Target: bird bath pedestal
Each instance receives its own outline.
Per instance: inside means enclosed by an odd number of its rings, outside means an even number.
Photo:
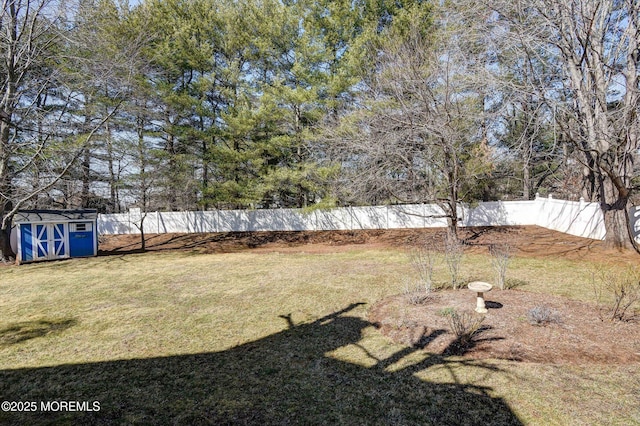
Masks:
[[[485,306],[484,295],[482,294],[489,291],[492,289],[492,285],[485,282],[475,281],[468,284],[468,288],[472,291],[477,293],[477,305],[475,311],[479,313],[484,314],[488,312]]]

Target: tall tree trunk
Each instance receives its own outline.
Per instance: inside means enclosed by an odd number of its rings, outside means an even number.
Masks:
[[[11,226],[9,221],[9,226],[0,228],[0,261],[5,262],[10,262],[14,260],[16,255],[12,250],[10,242]]]
[[[628,209],[630,208],[628,195],[624,192],[619,191],[609,178],[603,178],[600,183],[600,204],[606,232],[604,241],[607,248],[622,250],[623,249],[632,249],[636,248],[632,241],[634,237],[630,231],[628,221]]]
[[[83,156],[81,166],[82,180],[82,184],[81,197],[80,204],[82,208],[88,208],[90,199],[90,190],[91,178],[90,173],[91,153],[89,147],[84,148]]]
[[[110,204],[111,208],[109,213],[115,213],[119,212],[119,204],[117,194],[117,190],[118,180],[115,172],[114,165],[114,153],[112,137],[110,124],[106,122],[105,129],[105,138],[107,154],[108,170],[109,176],[110,198]]]
[[[91,158],[92,154],[90,145],[88,144],[83,148],[82,155],[82,161],[80,166],[81,172],[81,181],[82,183],[80,199],[80,206],[83,208],[88,208],[90,200],[91,172]],[[83,131],[86,132],[91,126],[91,117],[89,112],[87,112],[84,117],[84,122]]]
[[[448,170],[448,184],[449,196],[447,202],[449,212],[449,216],[448,220],[449,230],[454,237],[459,241],[458,230],[458,214],[457,209],[459,193],[458,194],[459,184],[459,170],[458,159],[455,151],[449,149],[445,143],[445,166]]]
[[[602,209],[606,231],[605,240],[605,245],[607,248],[620,249],[635,249],[631,242],[628,229],[626,208],[618,206],[617,203],[613,206],[602,207]],[[624,200],[620,200],[622,205],[623,201]]]
[[[141,250],[142,252],[146,252],[146,243],[144,227],[144,221],[146,217],[147,212],[143,212],[142,215],[140,223],[140,228],[139,226],[140,232]]]
[[[581,192],[584,199],[588,201],[594,201],[596,197],[597,193],[597,183],[596,174],[594,171],[596,167],[596,161],[592,152],[590,152],[586,146],[583,146],[583,151],[585,154],[585,158],[586,164],[582,170],[582,188]]]
[[[13,250],[10,243],[10,238],[12,223],[12,217],[7,216],[13,208],[13,205],[10,199],[3,197],[0,201],[0,261],[5,262],[14,260],[16,255]],[[0,193],[6,196],[9,194],[10,188],[10,179],[6,178],[4,182],[0,182]]]
[[[10,129],[9,118],[3,117],[0,121],[0,219],[1,223],[0,230],[0,261],[8,261],[15,258],[15,254],[12,249],[10,243],[10,235],[12,218],[5,216],[12,210],[13,206],[11,199],[12,190],[11,173],[9,169],[9,154],[8,145],[10,137]]]
[[[532,191],[531,190],[531,184],[530,167],[528,157],[524,157],[526,158],[523,168],[523,200],[530,200]]]
[[[16,255],[13,250],[10,243],[10,238],[12,223],[12,217],[6,216],[12,210],[13,206],[10,200],[2,200],[0,203],[0,220],[1,218],[0,227],[0,261],[5,262],[14,260]],[[7,185],[0,185],[0,190],[4,189]]]

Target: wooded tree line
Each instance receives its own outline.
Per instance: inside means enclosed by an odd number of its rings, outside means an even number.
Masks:
[[[7,257],[7,236],[14,211],[29,208],[96,208],[103,212],[120,212],[136,205],[144,210],[300,207],[417,202],[439,202],[455,231],[456,203],[501,199],[529,199],[537,192],[570,199],[583,198],[601,203],[611,245],[628,247],[627,216],[638,184],[639,104],[639,0],[509,0],[444,2],[417,0],[149,0],[130,7],[125,0],[3,0],[0,34],[2,92],[0,102],[0,211],[3,217],[0,250]]]

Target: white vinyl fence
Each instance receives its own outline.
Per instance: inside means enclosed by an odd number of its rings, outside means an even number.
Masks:
[[[358,207],[351,207],[312,211],[308,212],[295,209],[196,211],[190,212],[156,212],[142,213],[138,208],[123,214],[106,214],[98,216],[98,230],[100,234],[140,234],[140,222],[143,221],[145,233],[186,233],[264,231],[304,231],[419,228],[447,226],[446,219],[442,217],[443,211],[436,205],[419,204],[414,205]],[[476,206],[458,208],[462,226],[535,225],[573,235],[595,239],[603,239],[605,234],[602,214],[598,203],[576,202],[537,197],[530,201],[505,201],[481,203]],[[634,209],[632,216],[636,218]]]

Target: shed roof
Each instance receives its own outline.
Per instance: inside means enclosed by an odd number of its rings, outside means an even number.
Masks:
[[[78,209],[76,210],[21,210],[16,213],[13,219],[15,223],[36,222],[66,222],[80,220],[93,220],[97,219],[97,209]]]

